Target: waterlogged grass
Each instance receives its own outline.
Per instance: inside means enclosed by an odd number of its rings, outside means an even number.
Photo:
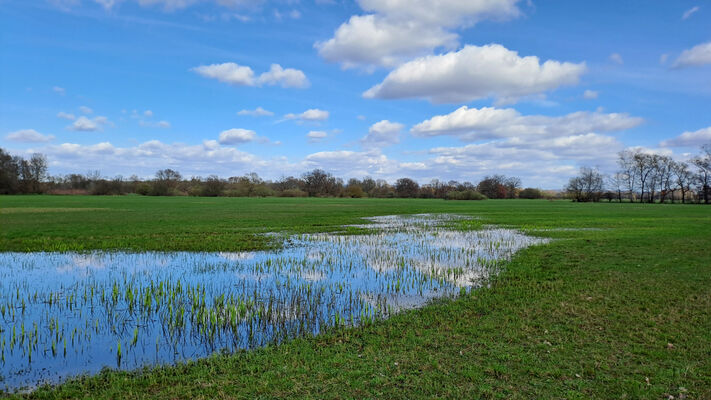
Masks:
[[[351,328],[229,356],[219,356],[174,367],[131,372],[104,372],[98,376],[79,379],[55,388],[41,388],[26,397],[41,398],[355,398],[641,398],[711,398],[711,211],[703,206],[616,204],[574,204],[566,202],[520,201],[453,202],[408,200],[266,199],[216,199],[218,212],[240,207],[245,218],[232,218],[217,229],[202,221],[212,219],[210,208],[200,209],[193,199],[101,198],[0,198],[0,207],[16,206],[62,208],[71,206],[85,208],[127,208],[142,217],[96,213],[90,219],[105,218],[110,227],[90,227],[79,219],[57,220],[76,213],[49,213],[16,218],[17,214],[0,214],[4,250],[18,244],[18,237],[43,236],[54,230],[53,243],[94,242],[88,237],[116,234],[118,242],[130,243],[130,229],[114,219],[144,220],[143,233],[169,239],[174,233],[158,224],[161,218],[174,227],[181,225],[195,234],[211,232],[216,236],[233,237],[226,225],[244,232],[337,230],[336,225],[358,223],[359,216],[428,212],[446,212],[477,215],[483,224],[512,225],[535,235],[562,239],[519,252],[490,286],[464,296],[403,313],[366,327]],[[172,218],[153,209],[157,203],[172,204],[178,210]]]
[[[372,217],[367,227],[374,233],[353,235],[322,233],[290,236],[281,250],[254,252],[184,252],[0,253],[0,319],[5,329],[0,331],[0,374],[4,374],[4,385],[8,391],[24,391],[44,383],[59,383],[68,377],[99,372],[102,367],[131,370],[144,366],[169,364],[204,357],[212,354],[260,347],[299,337],[316,335],[334,328],[372,324],[403,310],[422,306],[431,299],[460,296],[488,281],[519,249],[547,242],[510,230],[493,228],[474,231],[452,230],[449,226],[466,218],[445,214],[429,215]]]

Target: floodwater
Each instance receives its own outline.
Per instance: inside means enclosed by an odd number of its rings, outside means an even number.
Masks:
[[[0,253],[0,387],[7,391],[29,390],[43,383],[58,383],[74,375],[98,373],[102,368],[133,369],[149,365],[169,364],[239,349],[249,349],[303,335],[317,334],[332,327],[368,324],[402,310],[422,306],[434,298],[456,296],[483,285],[517,250],[547,241],[509,229],[491,228],[475,231],[456,230],[452,225],[463,217],[453,215],[375,216],[357,227],[368,228],[370,233],[361,235],[315,234],[286,237],[282,250],[230,253],[172,252]]]

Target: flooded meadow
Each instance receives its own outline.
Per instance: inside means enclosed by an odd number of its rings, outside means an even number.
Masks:
[[[58,383],[72,376],[97,373],[103,368],[129,369],[194,360],[218,352],[249,349],[305,335],[313,335],[335,327],[369,324],[405,309],[419,307],[436,298],[457,296],[485,284],[519,249],[546,242],[514,230],[492,227],[466,232],[455,227],[465,216],[421,215],[372,217],[352,228],[367,228],[365,234],[325,233],[275,237],[284,242],[280,250],[231,253],[169,252],[0,253],[0,388],[8,391],[27,390],[44,383]]]

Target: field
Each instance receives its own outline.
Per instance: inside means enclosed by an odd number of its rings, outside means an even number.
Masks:
[[[0,196],[0,251],[61,251],[97,249],[238,251],[271,248],[275,243],[259,233],[272,232],[297,233],[335,231],[366,216],[423,213],[454,213],[480,217],[475,222],[462,224],[463,229],[478,229],[483,223],[510,226],[536,236],[555,238],[551,243],[522,250],[489,286],[453,300],[444,300],[365,327],[334,330],[326,334],[232,355],[220,355],[188,364],[129,373],[110,371],[33,392],[31,398],[433,398],[666,398],[711,399],[711,208],[697,205],[604,204],[515,200],[464,202],[435,200],[363,199],[196,198]]]

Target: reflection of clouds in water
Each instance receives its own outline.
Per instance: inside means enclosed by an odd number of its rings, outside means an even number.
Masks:
[[[299,275],[297,276],[306,281],[312,282],[316,282],[324,280],[326,276],[323,272],[315,270],[307,270],[297,274]]]
[[[221,252],[217,254],[226,260],[231,261],[241,261],[250,260],[255,258],[255,252]]]
[[[322,261],[325,256],[325,254],[319,250],[310,250],[306,255],[307,260],[312,261]]]
[[[134,293],[140,299],[145,299],[145,293],[155,293],[155,285],[165,285],[172,295],[163,297],[153,305],[157,311],[141,330],[142,337],[156,336],[169,343],[163,336],[165,326],[172,322],[164,316],[172,314],[164,308],[182,305],[197,293],[208,309],[217,308],[214,304],[228,302],[233,309],[248,307],[236,317],[256,324],[255,337],[267,343],[285,334],[278,329],[292,329],[306,322],[305,332],[315,333],[334,324],[334,316],[351,321],[358,321],[359,317],[379,319],[399,311],[419,307],[436,298],[454,296],[483,284],[519,249],[548,240],[528,237],[509,229],[493,228],[464,232],[451,228],[451,223],[463,218],[455,216],[420,215],[375,217],[364,235],[321,233],[284,237],[284,248],[274,251],[202,253],[180,252],[144,252],[140,253],[102,252],[82,254],[62,253],[0,254],[0,287],[19,288],[22,297],[29,298],[29,290],[45,293],[61,293],[62,299],[71,298],[90,303],[92,307],[62,309],[62,320],[67,329],[86,326],[87,318],[94,310],[112,318],[129,332],[136,328],[136,319],[126,318],[126,293]],[[73,351],[77,359],[67,359],[67,374],[91,372],[114,360],[114,354],[106,355],[106,341],[115,343],[114,333],[99,324],[91,340],[77,344]],[[208,355],[216,347],[202,347],[205,331],[192,330],[196,325],[185,325],[185,342],[152,353],[150,347],[130,351],[136,367],[155,361],[163,362],[174,360],[175,352],[189,351],[193,358]],[[24,377],[12,378],[11,386],[24,381],[32,384],[33,376],[55,380],[58,370],[49,368],[40,355]],[[233,340],[246,337],[244,330],[215,339],[215,346],[232,349],[244,345]],[[118,288],[117,306],[103,302],[98,293],[110,293],[115,284]],[[33,312],[50,317],[42,301],[28,305],[27,318]],[[18,356],[6,365],[7,371],[25,368],[25,359]],[[217,310],[209,318],[234,318]],[[186,317],[196,310],[186,307]],[[6,300],[4,292],[0,290],[0,301]],[[18,268],[26,273],[17,275]]]

